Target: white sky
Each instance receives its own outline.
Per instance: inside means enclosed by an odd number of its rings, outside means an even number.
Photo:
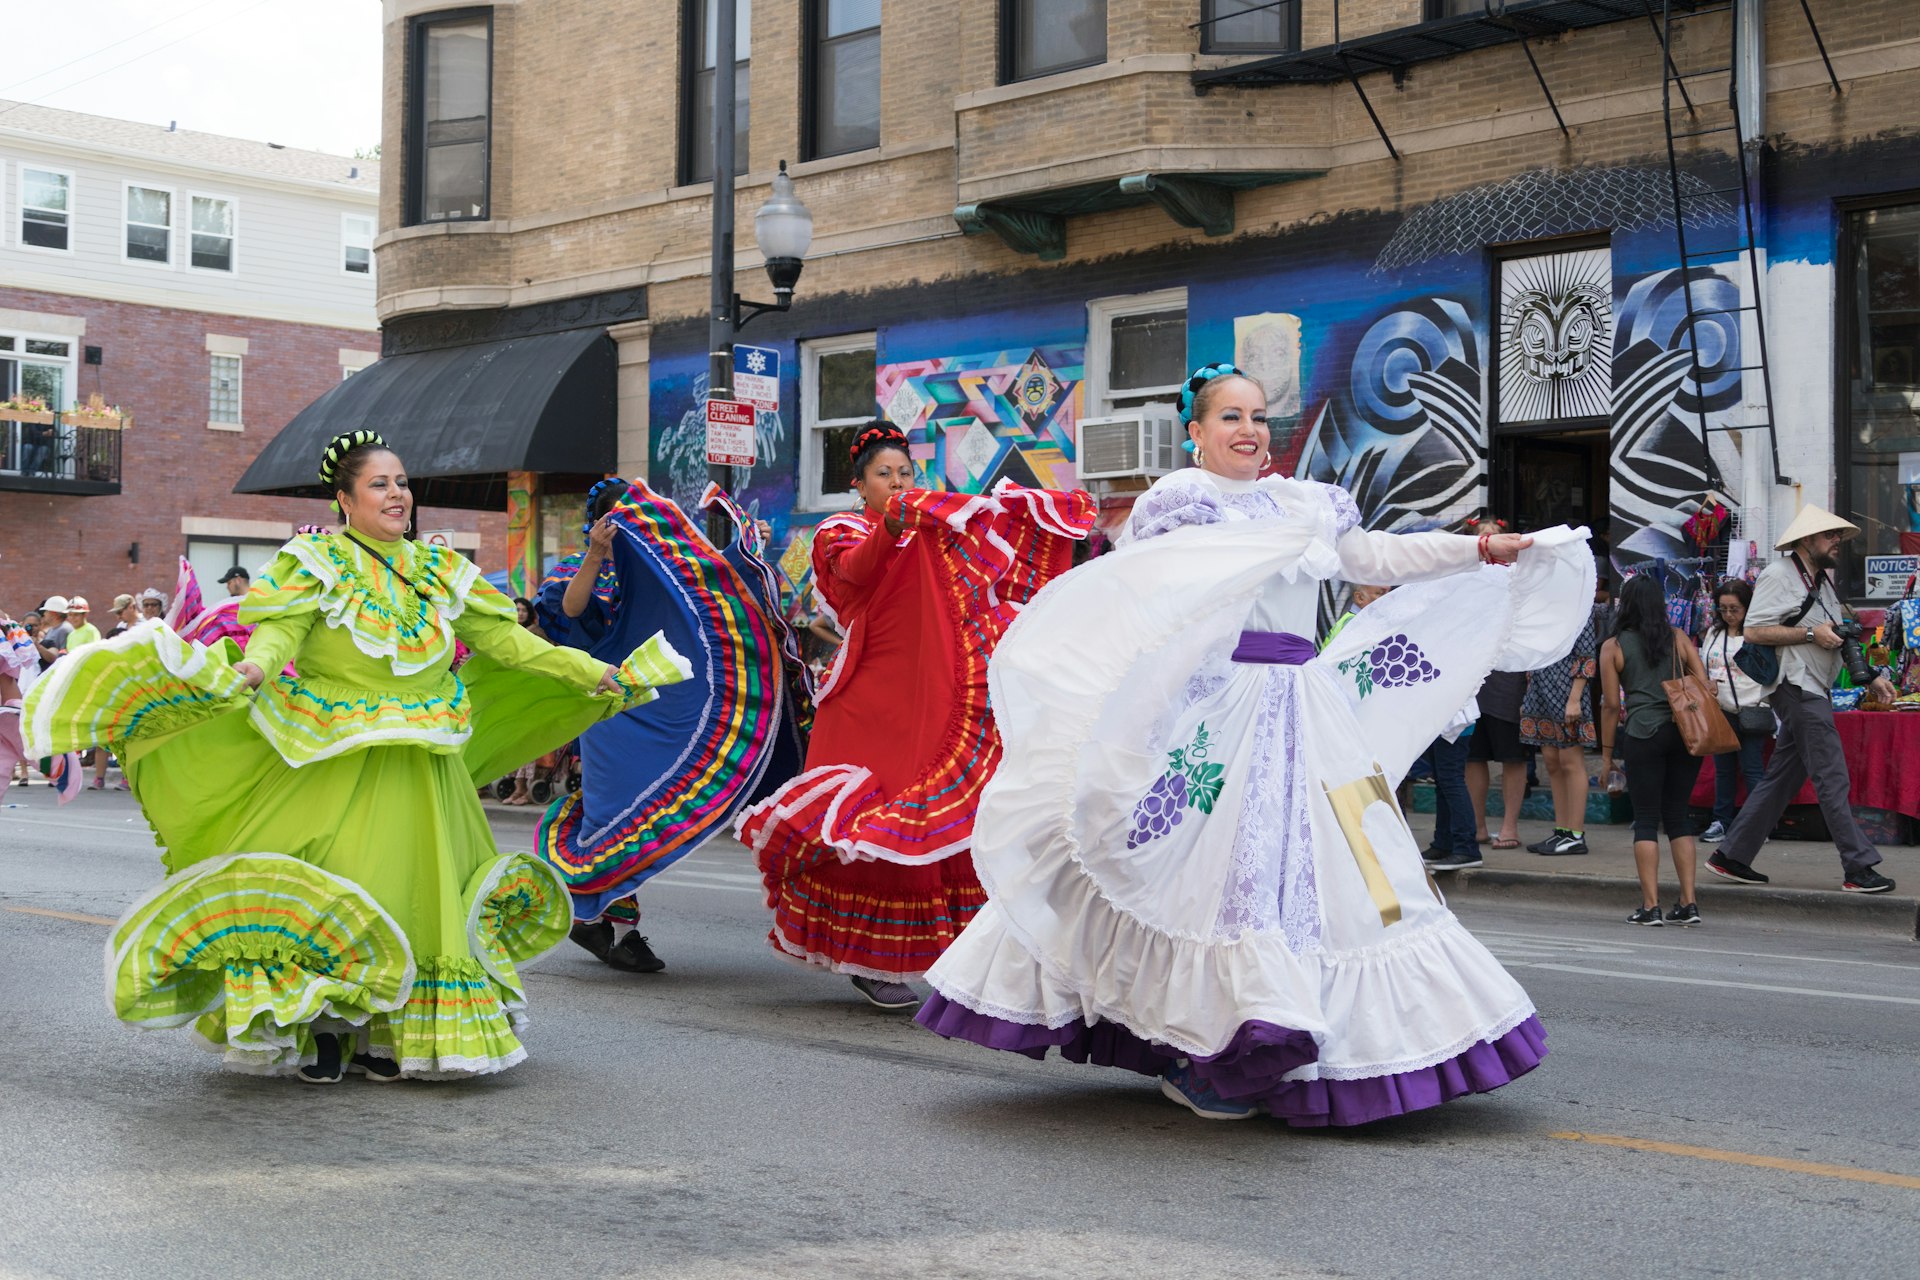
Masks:
[[[319,150],[346,156],[380,142],[382,6],[380,0],[0,0],[0,97],[150,123]]]

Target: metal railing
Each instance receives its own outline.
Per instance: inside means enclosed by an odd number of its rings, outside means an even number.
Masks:
[[[13,489],[49,488],[80,492],[118,492],[122,476],[122,428],[75,423],[56,413],[50,422],[38,421],[39,415],[24,419],[0,418],[0,484]]]

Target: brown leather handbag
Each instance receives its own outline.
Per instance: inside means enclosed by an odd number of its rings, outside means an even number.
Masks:
[[[1686,671],[1679,659],[1676,636],[1673,642],[1672,660],[1675,677],[1661,682],[1674,722],[1689,754],[1695,757],[1706,757],[1739,751],[1740,744],[1738,736],[1718,705],[1717,698],[1701,679]]]

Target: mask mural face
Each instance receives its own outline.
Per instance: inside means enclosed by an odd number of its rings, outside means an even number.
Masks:
[[[1525,290],[1509,303],[1508,326],[1522,353],[1522,366],[1526,376],[1542,382],[1574,379],[1583,376],[1593,363],[1597,339],[1605,338],[1610,308],[1606,293],[1594,284],[1579,284],[1556,296],[1537,290]]]

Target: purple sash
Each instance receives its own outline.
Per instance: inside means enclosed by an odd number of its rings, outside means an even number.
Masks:
[[[1312,641],[1295,633],[1255,631],[1242,631],[1237,647],[1231,655],[1231,660],[1238,663],[1277,665],[1303,665],[1317,655]]]

